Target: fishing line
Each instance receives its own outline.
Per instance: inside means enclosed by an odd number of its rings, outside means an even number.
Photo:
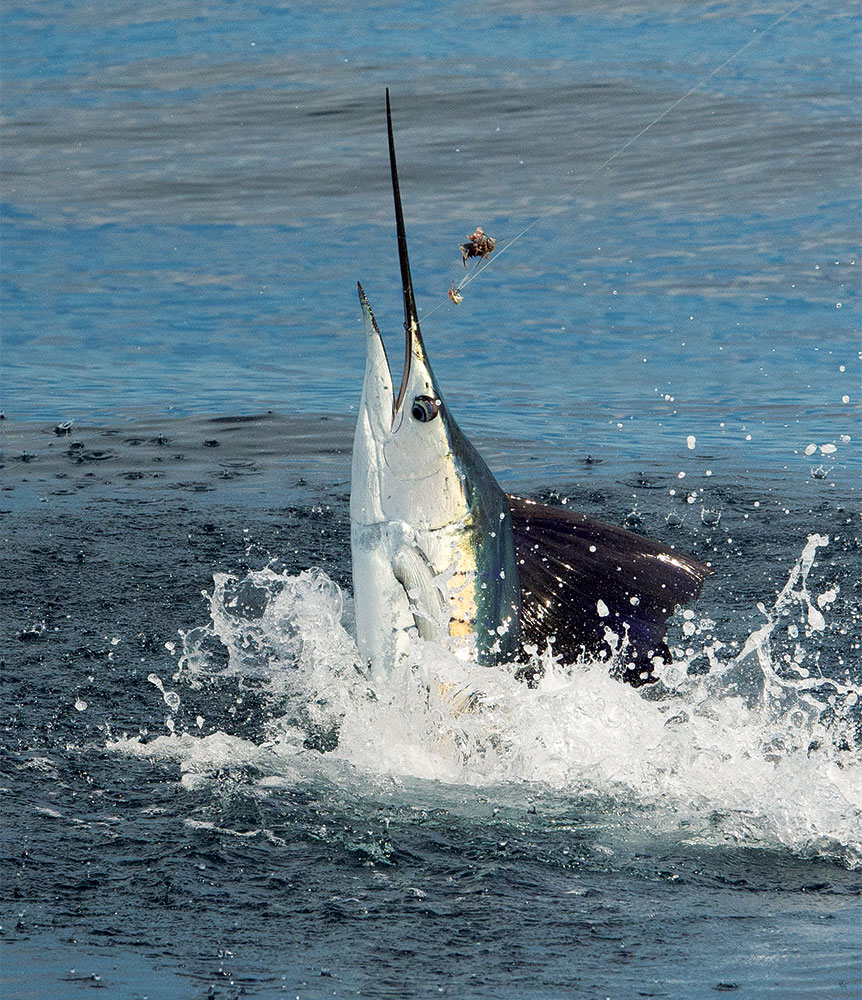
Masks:
[[[777,18],[758,34],[756,27],[752,37],[681,96],[674,101],[657,116],[578,182],[571,191],[572,196],[616,159],[647,132],[671,113],[693,94],[705,85],[753,45],[808,3],[808,0],[803,0]],[[534,219],[479,266],[463,277],[455,288],[458,293],[490,266],[538,223],[559,209],[548,209]],[[445,298],[422,317],[423,321],[427,319],[447,303]]]

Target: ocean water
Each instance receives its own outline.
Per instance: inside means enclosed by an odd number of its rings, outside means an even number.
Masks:
[[[372,4],[118,3],[102,7],[38,0],[3,12],[2,401],[2,617],[0,994],[5,998],[158,998],[501,997],[842,998],[862,995],[862,710],[861,706],[858,10],[817,5],[525,2]],[[700,601],[673,617],[661,686],[633,691],[596,662],[561,663],[546,649],[542,684],[527,690],[509,666],[474,669],[429,643],[380,691],[358,666],[352,626],[348,509],[350,449],[365,355],[355,281],[363,281],[398,370],[402,318],[382,107],[390,86],[408,235],[424,337],[448,403],[505,488],[569,506],[672,543],[713,566]],[[457,246],[478,224],[499,241],[488,268],[464,272]],[[467,277],[460,307],[445,293]]]

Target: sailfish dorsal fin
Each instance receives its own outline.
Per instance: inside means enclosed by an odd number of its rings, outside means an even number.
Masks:
[[[509,495],[517,566],[520,580],[522,642],[543,646],[550,635],[555,637],[554,649],[569,663],[582,654],[608,652],[607,630],[626,640],[624,678],[634,684],[652,681],[652,658],[657,655],[667,662],[670,657],[665,640],[666,622],[676,607],[698,596],[704,579],[712,572],[707,566],[658,542],[563,507],[555,507]]]

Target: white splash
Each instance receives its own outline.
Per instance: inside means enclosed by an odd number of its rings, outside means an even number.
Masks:
[[[148,681],[158,688],[161,692],[164,700],[172,712],[178,712],[181,702],[180,696],[174,691],[166,691],[162,681],[154,672],[148,675]]]
[[[676,830],[689,841],[789,848],[804,855],[820,854],[862,865],[862,759],[852,725],[860,689],[832,668],[823,676],[818,645],[839,592],[833,583],[813,597],[807,583],[818,549],[828,544],[826,536],[811,535],[772,607],[757,605],[764,618],[736,652],[713,637],[715,623],[689,610],[682,616],[680,635],[687,647],[674,650],[674,661],[660,671],[664,691],[634,689],[610,677],[607,662],[560,663],[550,648],[532,653],[540,678],[532,689],[518,679],[519,664],[488,668],[464,662],[439,645],[415,640],[413,658],[376,691],[361,667],[350,631],[351,601],[318,569],[291,576],[266,568],[239,579],[219,574],[210,599],[211,625],[184,633],[176,681],[194,687],[213,676],[229,676],[264,687],[275,707],[261,745],[221,732],[202,735],[200,719],[148,743],[125,739],[112,744],[117,750],[178,760],[189,787],[221,768],[252,765],[268,780],[288,781],[335,761],[365,773],[412,776],[470,785],[521,785],[573,796],[602,794],[643,813],[643,822],[658,830]],[[329,733],[333,749],[324,755],[307,748]]]

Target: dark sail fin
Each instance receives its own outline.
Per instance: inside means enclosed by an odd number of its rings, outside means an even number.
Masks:
[[[549,637],[555,636],[554,651],[570,662],[585,652],[610,653],[606,629],[629,641],[624,654],[623,678],[636,686],[653,681],[652,658],[659,655],[666,663],[671,658],[665,640],[666,621],[676,606],[698,597],[704,579],[712,572],[707,566],[664,545],[621,528],[598,522],[580,513],[510,496],[515,552],[521,588],[521,639],[542,648]]]

